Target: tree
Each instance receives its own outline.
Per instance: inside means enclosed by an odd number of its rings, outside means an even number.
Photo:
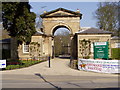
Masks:
[[[4,29],[6,29],[9,33],[11,37],[16,37],[17,41],[22,42],[30,42],[31,38],[32,35],[36,32],[35,27],[35,21],[36,15],[32,12],[30,12],[30,8],[31,8],[28,2],[3,2],[2,5],[2,11],[3,25]]]
[[[2,2],[0,0],[0,24],[2,21]],[[0,25],[0,27],[1,27],[1,26]]]
[[[118,2],[118,32],[117,33],[120,38],[120,2]]]
[[[119,27],[118,22],[119,24],[118,15],[118,3],[114,2],[100,2],[98,8],[95,13],[96,14],[95,17],[96,17],[98,21],[97,22],[97,26],[101,29],[113,32],[114,36],[118,30],[118,25]]]
[[[19,44],[23,44],[21,43],[25,42],[27,43],[31,41],[31,36],[36,32],[35,27],[35,21],[36,15],[32,12],[30,12],[30,9],[31,7],[28,2],[2,2],[2,20],[4,29],[8,31],[10,36],[12,37],[11,40],[12,47],[11,48],[11,58],[14,59],[18,59],[18,48]]]

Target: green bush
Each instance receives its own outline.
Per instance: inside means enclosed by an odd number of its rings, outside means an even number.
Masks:
[[[112,55],[111,54],[112,58],[112,59],[116,59],[120,60],[120,48],[113,48],[111,49]]]
[[[9,65],[4,69],[8,70],[12,69],[16,69],[20,67],[19,65]]]
[[[6,66],[5,70],[9,70],[14,69],[27,67],[38,63],[42,62],[44,61],[38,60],[25,60],[27,61],[23,60],[24,61],[20,60],[12,60],[8,59],[7,62],[19,62],[19,65],[7,65],[7,68]]]

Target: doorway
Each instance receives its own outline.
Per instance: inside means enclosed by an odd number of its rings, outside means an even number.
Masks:
[[[53,51],[53,53],[54,57],[65,58],[70,58],[70,51],[71,43],[70,36],[71,32],[69,31],[70,30],[65,27],[60,27],[55,30],[53,36],[54,34],[54,46],[52,47]]]

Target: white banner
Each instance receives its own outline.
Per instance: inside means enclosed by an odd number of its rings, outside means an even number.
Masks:
[[[6,60],[0,60],[0,68],[6,68]]]
[[[90,71],[104,73],[120,73],[120,60],[101,60],[87,59],[79,59],[78,62],[78,69],[81,70]]]
[[[94,45],[96,46],[103,45],[107,45],[107,43],[105,42],[95,42]]]

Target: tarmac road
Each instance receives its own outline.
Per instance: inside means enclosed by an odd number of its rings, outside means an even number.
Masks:
[[[2,73],[2,88],[37,88],[53,88],[61,90],[59,89],[70,88],[86,88],[90,89],[97,88],[105,88],[109,89],[110,88],[116,90],[118,90],[118,83],[119,85],[118,75],[116,74],[106,74],[100,73],[88,72],[71,69],[68,65],[69,65],[69,59],[64,59],[56,58],[53,60],[51,60],[51,68],[48,67],[48,61],[40,63],[36,65],[31,66],[26,68],[19,69],[6,71],[1,71]]]

